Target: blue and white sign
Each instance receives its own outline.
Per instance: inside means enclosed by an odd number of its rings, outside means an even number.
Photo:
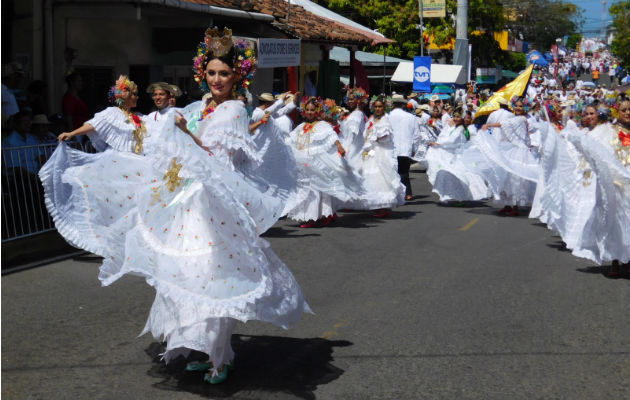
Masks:
[[[425,92],[430,92],[431,90],[430,84],[431,80],[431,57],[425,56],[426,57],[416,56],[414,58],[413,88],[414,91]]]

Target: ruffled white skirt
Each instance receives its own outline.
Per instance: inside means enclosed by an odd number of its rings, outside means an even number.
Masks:
[[[230,178],[230,170],[225,180],[213,175],[211,167],[207,171],[181,168],[179,185],[171,186],[164,179],[163,162],[129,154],[110,152],[94,155],[79,155],[62,143],[40,173],[46,191],[47,205],[60,231],[71,243],[105,257],[99,277],[104,285],[109,285],[125,274],[141,275],[156,291],[156,298],[144,331],[167,339],[166,360],[183,348],[207,352],[216,366],[230,360],[233,354],[225,348],[225,332],[215,330],[217,326],[230,327],[229,321],[221,323],[217,319],[262,320],[287,328],[296,323],[303,312],[310,312],[299,286],[288,269],[271,250],[267,242],[259,238],[257,225],[246,204],[235,198],[232,188],[227,182],[238,182],[238,178]]]

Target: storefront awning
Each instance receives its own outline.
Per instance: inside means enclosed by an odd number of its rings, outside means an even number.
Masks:
[[[467,80],[466,74],[461,65],[439,64],[431,64],[431,83],[460,84],[466,84]],[[409,61],[400,62],[391,79],[394,82],[413,83],[413,62]]]

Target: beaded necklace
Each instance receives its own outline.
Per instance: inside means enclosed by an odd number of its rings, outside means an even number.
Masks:
[[[205,108],[199,120],[201,121],[214,112],[217,105],[215,101],[213,100],[211,100]]]
[[[146,126],[138,115],[126,109],[121,108],[126,117],[128,122],[134,125],[133,136],[136,142],[133,151],[137,154],[141,154],[143,149],[143,140],[146,136]]]
[[[298,132],[298,137],[297,135],[296,143],[298,150],[303,150],[306,148],[308,153],[310,146],[310,135],[314,128],[316,122],[312,122],[308,123],[305,123],[303,127],[301,132]]]

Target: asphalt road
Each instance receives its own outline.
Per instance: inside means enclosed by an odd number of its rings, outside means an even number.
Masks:
[[[166,366],[158,360],[163,345],[151,336],[139,337],[155,293],[138,277],[126,277],[108,288],[101,288],[97,279],[98,259],[86,256],[2,277],[2,399],[14,399],[444,399],[630,399],[630,280],[608,280],[598,267],[561,249],[559,238],[535,220],[497,216],[497,208],[485,203],[453,208],[438,204],[423,173],[412,173],[416,197],[385,220],[376,220],[364,213],[344,213],[332,227],[300,230],[293,222],[281,221],[266,235],[275,250],[294,273],[316,315],[306,315],[295,329],[288,331],[258,322],[239,324],[233,339],[237,368],[223,385],[212,386],[203,382],[201,373],[185,373],[181,362]]]

